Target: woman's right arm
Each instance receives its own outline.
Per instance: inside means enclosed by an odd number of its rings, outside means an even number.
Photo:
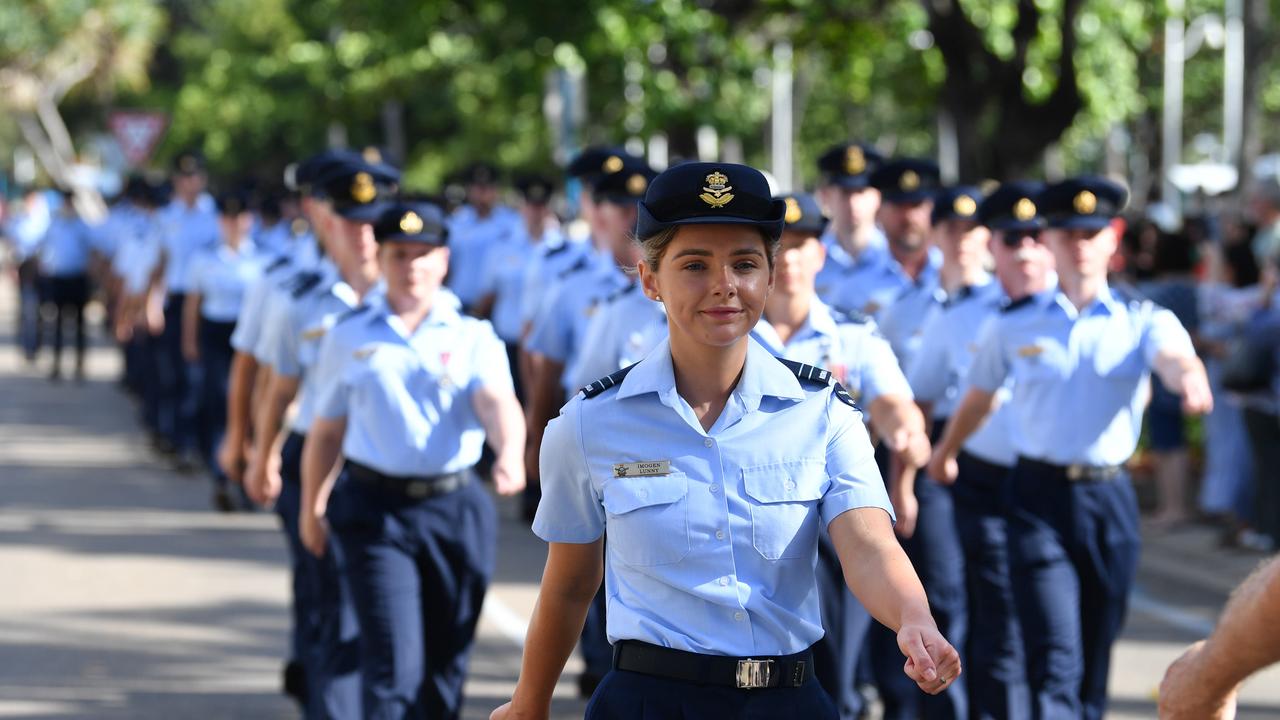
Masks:
[[[540,719],[548,717],[553,690],[579,638],[589,606],[603,579],[603,537],[593,542],[581,544],[551,542],[548,547],[548,556],[542,579],[540,592],[528,630],[520,675],[511,702],[495,710],[490,720]]]

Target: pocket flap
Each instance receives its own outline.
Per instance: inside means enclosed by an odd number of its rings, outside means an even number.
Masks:
[[[821,460],[809,459],[742,467],[742,473],[746,494],[761,503],[800,502],[820,500],[825,483],[822,474],[825,463]]]
[[[688,492],[688,480],[685,474],[673,473],[665,476],[659,476],[628,478],[612,478],[605,482],[603,488],[603,505],[608,512],[617,515],[624,514],[645,507],[669,504],[682,499]]]

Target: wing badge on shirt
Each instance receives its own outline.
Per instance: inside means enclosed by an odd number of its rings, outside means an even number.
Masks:
[[[370,345],[358,349],[353,352],[353,358],[357,360],[365,360],[372,356],[377,349],[377,345]]]
[[[670,460],[659,460],[657,461],[644,461],[628,463],[618,463],[613,466],[614,476],[618,478],[635,477],[647,477],[662,476],[670,474]]]
[[[1044,352],[1044,348],[1036,344],[1030,344],[1018,348],[1017,352],[1018,356],[1026,358],[1032,358],[1037,357]]]
[[[311,328],[303,331],[301,336],[303,340],[310,341],[316,340],[322,337],[326,332],[328,328],[322,326]]]

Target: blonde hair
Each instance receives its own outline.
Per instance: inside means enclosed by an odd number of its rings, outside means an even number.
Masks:
[[[682,226],[677,225],[664,229],[646,237],[636,237],[635,241],[642,247],[642,261],[648,266],[650,270],[656,272],[662,257]],[[780,238],[773,237],[763,230],[756,228],[765,246],[767,260],[770,270],[772,270],[777,252],[780,245]]]

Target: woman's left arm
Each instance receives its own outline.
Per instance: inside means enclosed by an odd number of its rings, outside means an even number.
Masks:
[[[897,633],[898,646],[907,659],[903,670],[925,693],[936,694],[942,692],[962,670],[958,653],[940,633],[932,617],[924,590],[909,560],[896,539],[887,513],[878,508],[864,507],[844,511],[829,523],[828,530],[840,560],[846,584],[868,611],[880,622]]]

